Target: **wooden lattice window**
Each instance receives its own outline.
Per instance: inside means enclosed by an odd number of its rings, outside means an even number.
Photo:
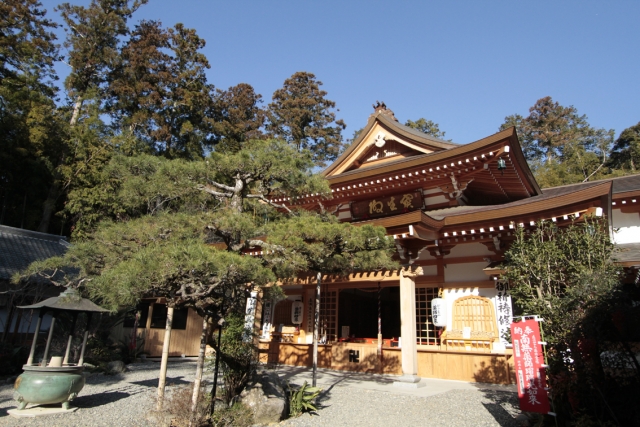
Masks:
[[[416,288],[416,330],[417,344],[422,345],[435,345],[439,344],[439,341],[436,330],[432,322],[431,313],[431,301],[438,296],[438,288]]]
[[[319,336],[321,340],[326,335],[327,343],[337,341],[338,299],[338,291],[334,290],[329,290],[321,292],[320,311],[320,325]]]

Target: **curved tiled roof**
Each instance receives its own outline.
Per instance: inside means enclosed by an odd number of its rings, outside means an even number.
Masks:
[[[459,206],[423,212],[434,220],[441,220],[455,216],[463,215],[471,213],[476,213],[492,211],[505,211],[509,209],[534,204],[548,200],[555,199],[552,204],[564,201],[567,201],[566,196],[608,183],[610,180],[604,180],[563,186],[543,189],[542,194],[508,203],[498,205],[478,206]],[[607,187],[603,187],[601,191],[606,191]]]
[[[26,230],[5,226],[0,226],[0,280],[4,279],[8,280],[16,273],[24,269],[34,261],[46,259],[55,256],[63,255],[69,245],[65,237]]]

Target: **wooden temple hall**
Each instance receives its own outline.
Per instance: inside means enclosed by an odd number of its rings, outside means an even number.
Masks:
[[[640,175],[540,190],[526,162],[513,127],[472,143],[461,145],[435,138],[398,123],[392,111],[382,104],[377,106],[364,129],[347,150],[323,172],[331,185],[332,199],[321,201],[343,221],[384,226],[395,242],[401,270],[393,272],[365,272],[343,277],[322,277],[318,366],[333,369],[405,375],[410,378],[424,377],[500,383],[513,382],[510,347],[503,336],[511,322],[512,308],[508,282],[502,280],[497,266],[513,239],[515,227],[533,227],[538,220],[550,220],[562,225],[590,214],[608,217],[618,230],[616,240],[632,247],[640,242],[640,202]],[[281,301],[257,301],[256,325],[259,329],[262,362],[304,366],[311,366],[312,357],[316,279],[309,277],[283,286],[288,299]],[[291,206],[313,209],[318,208],[319,197],[310,195]],[[640,265],[635,255],[625,261],[627,267]]]
[[[330,184],[333,198],[321,202],[330,211],[336,211],[339,219],[357,224],[371,223],[385,227],[394,240],[401,269],[393,272],[365,272],[343,277],[321,277],[319,366],[333,369],[404,375],[409,378],[425,377],[499,383],[513,382],[511,350],[503,335],[508,329],[513,315],[508,282],[502,280],[498,266],[514,237],[515,227],[534,227],[538,220],[551,220],[563,226],[591,214],[608,218],[613,238],[621,249],[619,262],[634,278],[640,265],[640,175],[569,185],[541,190],[527,165],[513,127],[469,144],[461,145],[438,139],[401,124],[384,104],[377,106],[364,129],[347,150],[323,172]],[[316,279],[308,277],[283,286],[287,299],[276,302],[253,297],[247,306],[255,315],[255,326],[260,338],[260,357],[264,363],[312,366]],[[171,356],[197,356],[202,321],[194,311],[184,309],[176,315],[170,350]],[[151,356],[160,356],[167,307],[159,300],[144,308],[139,331],[145,336],[144,351]],[[318,209],[319,196],[309,195],[292,206]],[[130,336],[132,325],[124,325],[123,336]],[[259,248],[246,254],[260,256]]]

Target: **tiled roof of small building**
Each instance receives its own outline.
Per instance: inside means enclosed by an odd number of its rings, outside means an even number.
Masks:
[[[624,244],[617,244],[617,250],[614,256],[615,261],[622,264],[631,262],[640,264],[640,243],[626,243]]]
[[[0,280],[6,280],[11,279],[12,275],[24,269],[34,261],[46,259],[55,256],[63,255],[69,245],[65,237],[4,226],[0,226]]]
[[[606,181],[596,181],[569,185],[557,187],[542,189],[543,194],[529,198],[519,200],[512,202],[499,205],[475,206],[459,206],[435,210],[425,211],[425,214],[435,219],[440,220],[446,217],[476,212],[481,212],[493,210],[502,210],[506,208],[534,203],[539,201],[548,199],[573,193],[577,191],[581,190],[601,184]]]

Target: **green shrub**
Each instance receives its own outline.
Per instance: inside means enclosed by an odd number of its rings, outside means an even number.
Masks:
[[[318,396],[322,390],[316,387],[309,387],[307,382],[305,381],[303,385],[296,390],[290,388],[290,417],[299,417],[302,413],[312,411],[317,411],[317,409],[314,405],[314,401]]]
[[[240,394],[253,374],[255,373],[257,365],[257,350],[253,343],[244,341],[243,338],[246,332],[244,328],[244,318],[239,315],[235,314],[228,317],[222,335],[220,360],[222,367],[224,386],[223,397],[228,406],[234,397]]]
[[[191,420],[192,414],[191,410],[193,389],[193,383],[189,385],[169,387],[167,395],[164,398],[161,411],[152,411],[150,415],[155,420],[157,425],[171,425],[172,427],[205,426],[209,426],[209,404],[211,397],[202,387],[199,397],[195,418]]]
[[[248,427],[253,425],[253,414],[251,410],[241,403],[236,403],[231,408],[227,407],[220,409],[216,409],[210,420],[212,427]]]

